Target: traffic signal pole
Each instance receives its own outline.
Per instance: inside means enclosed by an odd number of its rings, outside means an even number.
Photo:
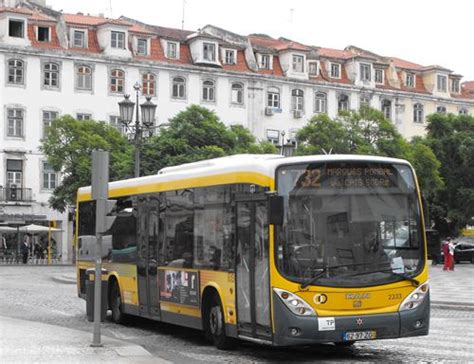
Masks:
[[[109,152],[94,150],[92,153],[92,199],[96,201],[96,241],[95,264],[95,276],[94,299],[94,326],[92,347],[102,347],[101,338],[101,304],[108,304],[101,302],[102,292],[102,236],[105,231],[106,219],[106,210],[108,195],[109,165]]]

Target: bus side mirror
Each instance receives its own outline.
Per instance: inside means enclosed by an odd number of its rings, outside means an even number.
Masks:
[[[268,223],[270,224],[277,225],[281,225],[283,224],[284,214],[284,200],[282,196],[272,195],[270,195],[268,201]]]

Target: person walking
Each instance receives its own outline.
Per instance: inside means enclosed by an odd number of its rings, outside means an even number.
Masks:
[[[445,271],[449,270],[450,266],[450,260],[449,247],[449,243],[451,239],[452,238],[448,237],[447,238],[443,243],[443,251],[444,263],[443,270]]]
[[[29,236],[25,235],[21,249],[22,260],[23,264],[27,264],[29,255],[29,248],[28,237]]]
[[[449,266],[448,270],[449,270],[453,271],[454,269],[455,262],[454,255],[455,245],[453,241],[451,239],[448,244],[449,260]]]

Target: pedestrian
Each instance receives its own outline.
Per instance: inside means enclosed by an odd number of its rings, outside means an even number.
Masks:
[[[451,239],[448,244],[448,249],[449,257],[449,270],[453,271],[454,269],[455,262],[454,255],[455,245],[453,241]]]
[[[446,240],[443,243],[443,251],[444,263],[443,270],[445,271],[449,270],[450,259],[449,250],[449,243],[451,240],[452,239],[448,236]]]
[[[28,261],[29,251],[28,237],[29,236],[25,235],[21,249],[22,260],[23,264],[27,264]]]

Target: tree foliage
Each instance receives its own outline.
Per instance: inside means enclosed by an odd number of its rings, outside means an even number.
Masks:
[[[78,121],[67,115],[53,121],[53,122],[42,142],[40,149],[46,156],[49,162],[56,171],[61,171],[63,178],[62,182],[54,191],[49,201],[51,208],[64,212],[67,207],[75,204],[77,189],[82,186],[91,185],[91,154],[94,149],[110,151],[110,181],[130,177],[133,165],[132,160],[132,149],[126,138],[115,128],[107,124],[90,120]]]
[[[445,184],[430,200],[433,206],[433,217],[438,227],[445,233],[454,233],[460,228],[468,224],[473,224],[474,208],[474,117],[466,115],[438,114],[429,115],[427,128],[428,133],[424,143],[431,148],[441,164],[440,171]]]
[[[142,172],[146,175],[155,173],[163,167],[175,165],[240,153],[276,153],[275,147],[268,142],[257,143],[254,136],[245,127],[238,125],[226,126],[214,112],[197,105],[192,105],[169,120],[168,124],[160,129],[156,136],[148,139],[142,149]]]

